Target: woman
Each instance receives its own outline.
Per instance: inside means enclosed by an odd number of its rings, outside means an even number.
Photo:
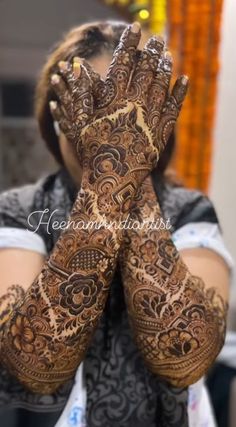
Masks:
[[[60,172],[33,186],[3,194],[0,203],[2,225],[0,262],[2,274],[3,296],[1,351],[2,364],[24,385],[19,404],[26,407],[34,395],[35,402],[30,407],[35,410],[59,409],[68,390],[60,392],[60,387],[71,379],[82,362],[86,383],[86,422],[88,426],[126,426],[188,425],[187,406],[187,386],[199,380],[213,362],[223,343],[224,337],[230,259],[220,237],[215,213],[208,199],[200,194],[168,185],[163,178],[163,164],[155,170],[156,163],[172,131],[187,89],[187,78],[180,78],[169,95],[172,62],[160,38],[151,38],[142,52],[137,50],[141,31],[137,24],[127,28],[124,24],[94,23],[71,31],[51,56],[42,72],[37,91],[36,110],[42,135],[49,147],[63,167]],[[169,216],[176,245],[172,241],[168,227],[121,229],[113,224],[151,220],[161,225]],[[105,82],[92,69],[103,75],[112,60]],[[61,234],[60,226],[69,215],[69,224]],[[91,221],[100,222],[100,227],[82,227]],[[72,67],[69,62],[75,57],[86,58],[90,64],[75,59]],[[52,115],[62,131],[57,137]],[[80,374],[80,394],[85,392]],[[39,394],[44,394],[46,402],[40,401]],[[14,258],[14,269],[8,270]],[[149,176],[153,169],[153,184]],[[74,414],[74,426],[79,418]],[[48,403],[50,394],[55,401]]]

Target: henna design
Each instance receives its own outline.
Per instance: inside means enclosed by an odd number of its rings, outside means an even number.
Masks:
[[[137,344],[150,370],[176,386],[185,387],[195,382],[206,373],[218,354],[224,342],[226,321],[227,305],[214,288],[208,288],[200,278],[191,275],[178,253],[172,241],[168,230],[149,230],[144,228],[140,230],[127,230],[122,249],[120,259],[123,283],[130,321]],[[142,197],[136,198],[132,214],[135,219],[138,215],[144,219],[159,219],[161,215],[155,192],[149,177],[142,186]]]
[[[109,183],[111,193],[117,190],[118,195],[114,204],[119,200],[123,203],[124,193],[130,194],[127,198],[131,200],[140,184],[154,167],[167,141],[170,132],[174,126],[187,90],[187,79],[183,77],[178,79],[170,97],[169,89],[172,67],[171,55],[164,52],[164,41],[159,37],[152,37],[147,43],[142,53],[136,49],[140,39],[140,29],[138,24],[134,24],[126,29],[116,50],[106,78],[104,82],[85,61],[74,58],[73,66],[68,63],[63,63],[63,67],[59,64],[61,75],[53,76],[52,81],[59,103],[51,102],[51,111],[53,116],[58,122],[62,131],[70,142],[76,145],[79,159],[83,158],[83,168],[88,180],[87,185],[94,183],[96,173],[97,189],[103,187],[102,179]],[[89,108],[86,104],[88,114],[86,126],[80,121],[82,96],[85,92]],[[102,172],[103,178],[99,181],[97,164]],[[130,204],[126,202],[125,211]],[[96,164],[93,162],[96,156]]]
[[[49,393],[53,391],[62,383],[73,377],[75,371],[84,357],[92,335],[102,314],[115,267],[119,248],[122,241],[122,232],[118,230],[98,229],[75,229],[70,225],[60,236],[49,259],[45,264],[40,274],[27,291],[23,300],[11,314],[3,329],[1,344],[1,359],[15,377],[35,392]],[[83,133],[80,157],[84,170],[82,185],[69,219],[69,223],[83,221],[88,223],[91,219],[102,222],[104,213],[107,218],[122,218],[127,211],[131,199],[135,193],[137,184],[129,176],[135,163],[136,152],[127,155],[129,138],[133,144],[132,150],[135,150],[133,138],[138,136],[147,158],[153,156],[146,133],[137,123],[137,114],[133,105],[119,114],[115,114],[118,105],[114,105],[114,115],[108,120],[106,116],[86,125]],[[63,127],[65,122],[70,124],[68,130],[70,138],[77,138],[77,132],[80,133],[93,109],[93,99],[90,91],[91,80],[84,66],[73,67],[73,74],[66,68],[63,73],[68,76],[67,85],[59,76],[54,76],[53,82],[60,94],[63,90],[62,107],[65,114],[59,124]],[[129,47],[129,37],[134,38],[129,28],[124,40]],[[69,102],[68,86],[71,90],[73,103]],[[148,168],[145,164],[146,159],[142,160],[142,170]],[[124,87],[119,81],[117,93]],[[119,126],[123,126],[124,136],[120,132]],[[122,56],[120,50],[117,57]]]
[[[61,384],[72,378],[79,364],[84,357],[92,335],[103,311],[116,263],[121,237],[118,231],[104,229],[75,229],[70,225],[60,236],[49,259],[45,264],[39,276],[26,292],[24,297],[11,312],[2,329],[1,350],[1,360],[21,382],[35,392],[44,393],[51,393]],[[84,193],[82,189],[76,200],[69,219],[75,223],[82,220],[88,222],[91,216],[100,220],[100,212],[92,195]]]
[[[105,218],[119,220],[125,219],[138,187],[154,166],[163,144],[163,132],[168,123],[173,124],[177,116],[187,88],[186,80],[180,79],[175,89],[178,102],[172,110],[173,102],[167,105],[160,119],[164,129],[159,129],[160,140],[156,138],[157,130],[157,123],[149,123],[148,118],[151,110],[156,106],[148,103],[148,97],[141,95],[152,89],[152,80],[155,76],[154,68],[160,61],[160,67],[165,75],[160,58],[160,44],[159,39],[154,38],[141,54],[137,66],[135,62],[137,55],[136,49],[140,36],[140,28],[134,25],[127,28],[116,51],[104,85],[95,80],[102,87],[101,96],[93,102],[91,72],[87,72],[86,66],[75,61],[73,67],[65,63],[60,64],[61,76],[53,75],[52,80],[60,102],[51,104],[52,114],[69,140],[76,144],[79,158],[83,168],[82,185],[69,219],[69,223],[94,220],[98,222]],[[1,358],[3,362],[18,379],[33,391],[44,393],[51,393],[62,383],[73,377],[75,371],[84,357],[92,336],[103,311],[116,263],[119,249],[123,239],[123,230],[102,228],[98,229],[75,229],[70,225],[60,236],[49,259],[45,264],[39,276],[30,287],[20,305],[13,311],[4,327],[1,343]],[[144,88],[140,87],[148,66],[149,84]]]
[[[24,289],[19,285],[13,285],[9,287],[8,286],[7,292],[3,295],[0,298],[0,334],[2,330],[2,329],[4,325],[8,319],[12,311],[16,306],[23,298],[25,293]]]
[[[53,74],[51,81],[55,92],[62,102],[61,112],[58,107],[54,109],[54,119],[60,123],[60,128],[66,135],[69,141],[78,141],[81,130],[87,123],[88,119],[93,112],[93,101],[91,92],[91,88],[89,76],[85,67],[80,67],[76,70],[76,62],[74,65],[73,72],[70,64],[62,61],[58,64],[62,73],[67,73],[68,78],[67,85],[59,75]],[[78,152],[80,163],[82,159],[82,153]]]

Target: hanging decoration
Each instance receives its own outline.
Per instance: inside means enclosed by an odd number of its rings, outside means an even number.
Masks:
[[[185,102],[177,127],[177,136],[178,142],[175,159],[175,168],[187,186],[207,191],[211,171],[215,107],[217,100],[217,79],[219,68],[218,57],[223,0],[187,0],[168,0],[168,21],[169,47],[174,55],[176,74],[187,74],[190,79],[189,93]]]
[[[130,22],[132,22],[136,20],[140,22],[143,26],[149,25],[150,17],[150,8],[149,6],[150,0],[105,0],[102,2],[114,8],[126,19]]]
[[[176,130],[177,146],[174,164],[177,174],[183,181],[186,186],[207,191],[211,171],[215,107],[217,100],[217,79],[219,67],[218,55],[220,38],[221,19],[223,0],[150,0],[149,4],[150,12],[150,29],[152,33],[167,34],[168,38],[168,45],[174,57],[174,64],[175,76],[186,73],[190,79],[190,89],[181,114]]]

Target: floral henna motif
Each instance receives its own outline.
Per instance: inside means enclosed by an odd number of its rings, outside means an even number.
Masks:
[[[76,316],[86,309],[90,309],[94,306],[96,302],[96,298],[97,294],[101,291],[103,287],[103,283],[98,281],[98,275],[96,274],[84,275],[75,273],[70,276],[68,280],[61,284],[59,288],[59,291],[61,295],[60,301],[60,305],[64,308],[69,308],[69,313]]]
[[[220,351],[224,341],[227,305],[213,287],[208,289],[201,279],[190,274],[178,253],[170,237],[168,230],[151,230],[143,228],[138,230],[126,230],[126,234],[120,257],[121,270],[129,316],[137,344],[147,364],[151,371],[167,380],[174,386],[186,386],[195,382],[207,371]],[[133,206],[132,214],[147,219],[151,216],[156,220],[161,217],[161,213],[152,184],[149,177],[142,186],[142,198],[138,197]]]

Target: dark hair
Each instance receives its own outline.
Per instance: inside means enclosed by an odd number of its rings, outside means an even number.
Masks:
[[[48,148],[58,162],[63,166],[63,161],[57,136],[54,129],[54,125],[49,106],[49,101],[55,99],[55,95],[51,89],[50,80],[52,74],[57,71],[58,61],[70,61],[73,57],[78,56],[88,60],[100,55],[105,52],[109,52],[113,53],[119,42],[121,36],[127,24],[123,22],[109,21],[102,21],[85,24],[75,28],[68,32],[60,42],[54,47],[45,64],[40,74],[35,95],[35,111],[38,122],[41,135],[46,143]],[[160,159],[157,168],[160,174],[163,174],[172,156],[174,145],[174,136],[172,135],[169,142]]]

